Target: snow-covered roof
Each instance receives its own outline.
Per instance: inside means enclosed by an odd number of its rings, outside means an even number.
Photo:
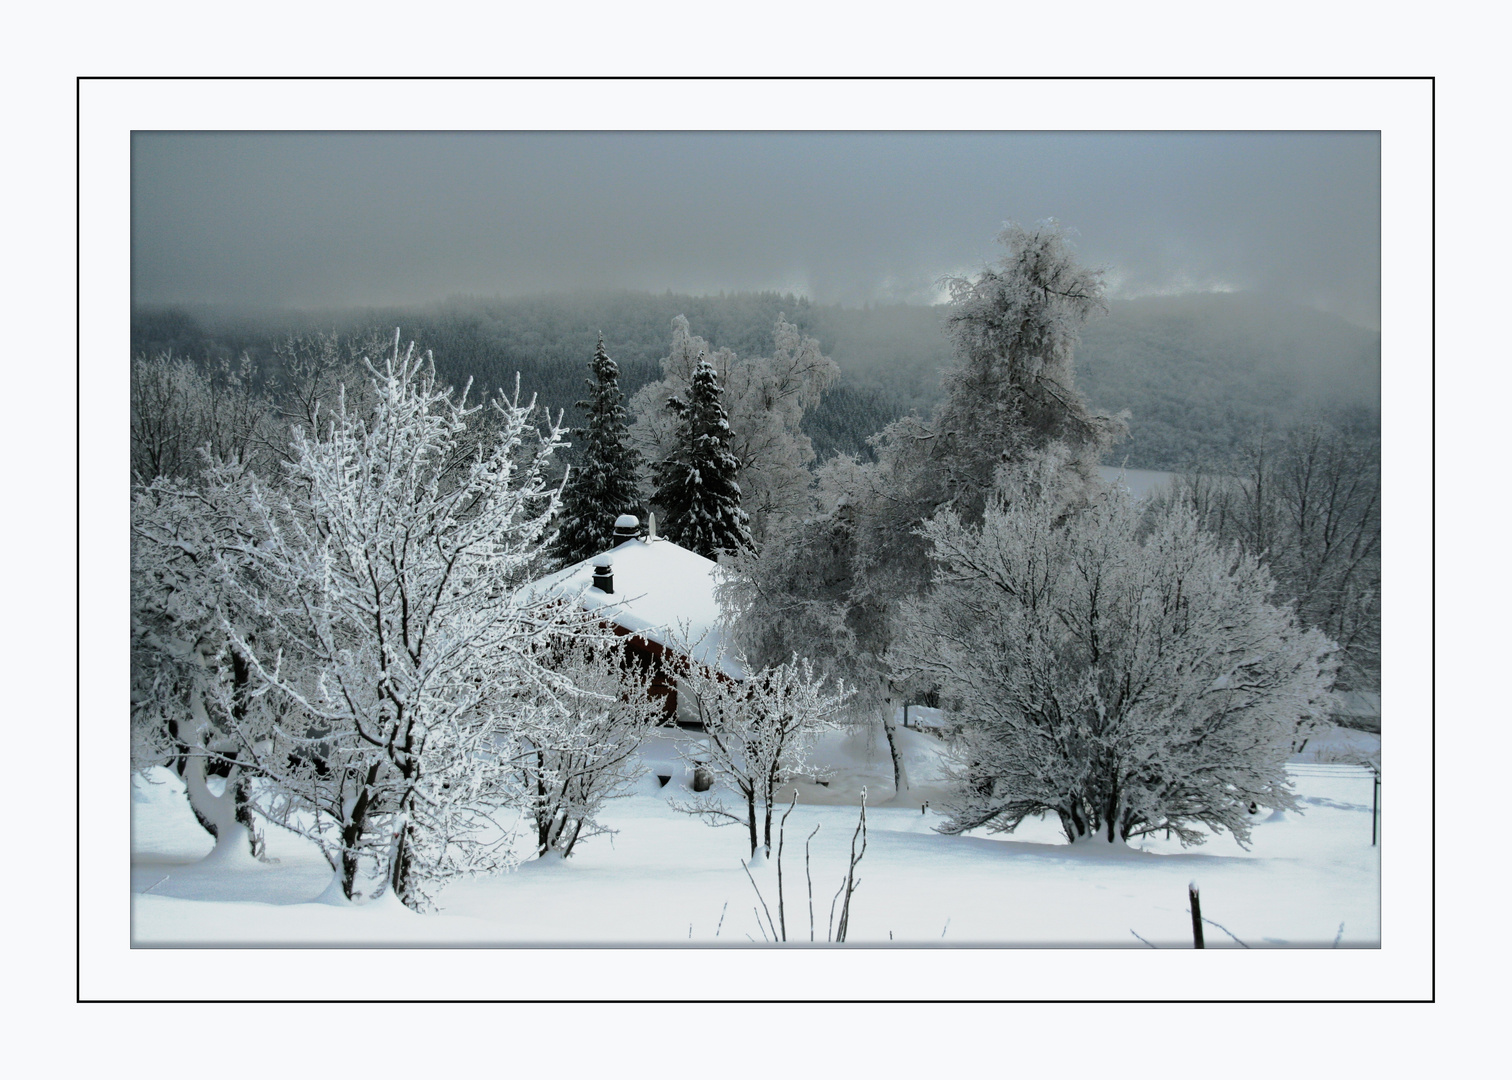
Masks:
[[[585,610],[601,613],[606,619],[627,630],[712,666],[717,659],[724,674],[741,679],[745,671],[734,657],[719,655],[726,641],[714,589],[724,572],[715,562],[665,539],[629,539],[605,553],[612,559],[614,593],[607,594],[593,587],[593,564],[604,564],[604,555],[586,559],[538,581],[528,588],[534,594],[574,598]]]

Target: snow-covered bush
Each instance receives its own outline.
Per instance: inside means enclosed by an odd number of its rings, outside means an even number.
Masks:
[[[948,510],[922,528],[935,560],[935,586],[924,599],[904,606],[902,638],[891,654],[901,675],[932,679],[963,727],[947,832],[986,827],[1010,831],[1028,816],[1054,812],[1072,841],[1099,835],[1111,840],[1167,829],[1188,844],[1202,841],[1201,827],[1229,830],[1242,843],[1249,835],[1251,805],[1293,807],[1284,767],[1296,737],[1327,716],[1333,674],[1332,643],[1317,631],[1303,631],[1291,611],[1270,603],[1271,577],[1253,557],[1220,546],[1182,509],[1161,517],[1142,535],[1138,512],[1116,491],[1079,510],[1057,495],[1057,469],[1046,464],[1004,472],[980,526],[967,526]]]
[[[570,685],[545,704],[561,712],[547,728],[523,734],[513,760],[518,771],[528,815],[534,827],[538,856],[553,852],[566,859],[578,842],[606,831],[597,818],[607,800],[632,794],[634,781],[646,771],[638,753],[645,731],[661,719],[661,703],[650,697],[647,684],[626,653],[623,639],[568,637],[555,646],[550,664]]]
[[[751,672],[742,680],[721,675],[718,663],[711,667],[689,662],[681,673],[678,692],[691,694],[704,731],[685,738],[679,751],[687,762],[710,773],[715,786],[710,792],[675,804],[676,808],[699,816],[712,825],[745,824],[753,857],[759,846],[769,853],[772,847],[772,818],[781,785],[803,772],[816,735],[834,726],[836,713],[852,693],[843,683],[816,676],[811,663],[794,654],[788,662]],[[718,788],[723,784],[741,799],[738,807],[728,806]]]

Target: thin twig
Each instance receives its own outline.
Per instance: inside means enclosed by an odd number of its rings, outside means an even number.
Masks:
[[[856,831],[852,838],[850,860],[844,886],[845,892],[845,901],[842,908],[836,940],[842,942],[846,940],[848,934],[850,903],[854,892],[861,882],[854,875],[855,869],[865,852],[867,841],[866,818],[866,808],[867,790],[863,787],[861,791],[861,808]],[[860,851],[856,851],[856,840],[859,836],[861,843]]]
[[[1147,946],[1153,949],[1158,947],[1154,945],[1146,939],[1145,939],[1131,928],[1130,933]]]
[[[772,922],[770,914],[764,899],[759,888],[756,884],[745,861],[741,859],[741,864],[746,873],[756,893],[761,904],[762,909],[767,911],[767,918],[768,924],[772,926],[773,937],[775,938],[776,934],[775,926]],[[760,916],[758,912],[758,924],[760,920]],[[765,938],[765,930],[763,932]]]
[[[1338,931],[1331,947],[1336,949],[1338,946],[1343,934],[1345,924],[1342,920],[1339,926]]]
[[[767,936],[765,928],[761,926],[760,918],[760,914],[753,905],[753,913],[756,917],[758,923],[758,927],[763,936],[763,940],[770,943],[770,940]]]
[[[1250,947],[1220,923],[1203,916],[1202,921],[1210,924],[1221,930],[1244,948],[1249,949]]]
[[[815,932],[813,910],[812,881],[810,865],[809,844],[818,831],[821,825],[817,824],[815,828],[805,843],[805,868],[808,890],[808,900],[810,927],[810,941],[814,941]]]
[[[942,930],[941,938],[943,939],[946,935],[951,919],[948,917],[944,926]]]
[[[781,940],[786,942],[785,909],[782,874],[782,858],[785,836],[785,825],[788,817],[796,806],[797,792],[795,788],[790,806],[781,818],[779,830],[779,844],[777,856],[777,877],[779,908],[779,924],[781,932]]]
[[[716,930],[716,938],[719,937],[720,929],[722,928],[722,924],[728,905],[728,901],[726,901],[722,909],[720,918]]]

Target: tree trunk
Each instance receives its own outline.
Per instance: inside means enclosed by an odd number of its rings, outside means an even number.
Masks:
[[[389,881],[395,895],[405,906],[419,911],[419,899],[410,895],[409,886],[411,878],[412,860],[408,836],[407,815],[400,814],[391,848]]]
[[[895,791],[895,799],[909,787],[900,752],[897,745],[895,734],[895,725],[890,715],[884,715],[882,725],[892,763]]]
[[[260,861],[267,861],[265,839],[258,826],[251,803],[251,778],[243,775],[233,781],[229,777],[227,792],[233,796],[235,820],[246,830],[252,855]]]
[[[575,822],[571,837],[566,845],[562,855],[563,860],[570,857],[579,835],[583,822],[580,817]]]
[[[379,765],[375,763],[369,767],[367,778],[354,802],[353,808],[342,830],[341,874],[343,894],[348,901],[355,900],[355,886],[359,865],[359,859],[356,846],[363,834],[370,805],[370,789],[378,774]]]
[[[753,859],[759,844],[754,793],[754,787],[746,791],[750,848],[750,854]]]
[[[201,748],[195,748],[186,757],[183,778],[185,782],[187,799],[197,820],[216,840],[214,853],[225,853],[244,846],[247,853],[258,859],[262,857],[262,845],[247,797],[248,778],[241,776],[234,766],[221,795],[215,795],[208,787],[207,753]]]

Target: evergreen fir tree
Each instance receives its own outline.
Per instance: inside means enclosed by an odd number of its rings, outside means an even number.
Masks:
[[[558,537],[554,553],[563,564],[571,564],[600,553],[612,546],[613,523],[621,513],[641,514],[643,508],[638,475],[642,464],[640,454],[629,445],[626,402],[618,383],[618,367],[607,354],[601,335],[591,365],[593,378],[585,381],[589,389],[588,399],[575,404],[587,413],[587,426],[578,430],[584,437],[581,459],[563,494]]]
[[[706,557],[753,548],[747,514],[741,507],[741,490],[735,479],[739,464],[730,450],[731,433],[714,367],[701,354],[688,387],[687,401],[674,397],[668,404],[680,417],[674,453],[653,467],[657,483],[655,501],[665,516],[658,530],[669,539]]]

